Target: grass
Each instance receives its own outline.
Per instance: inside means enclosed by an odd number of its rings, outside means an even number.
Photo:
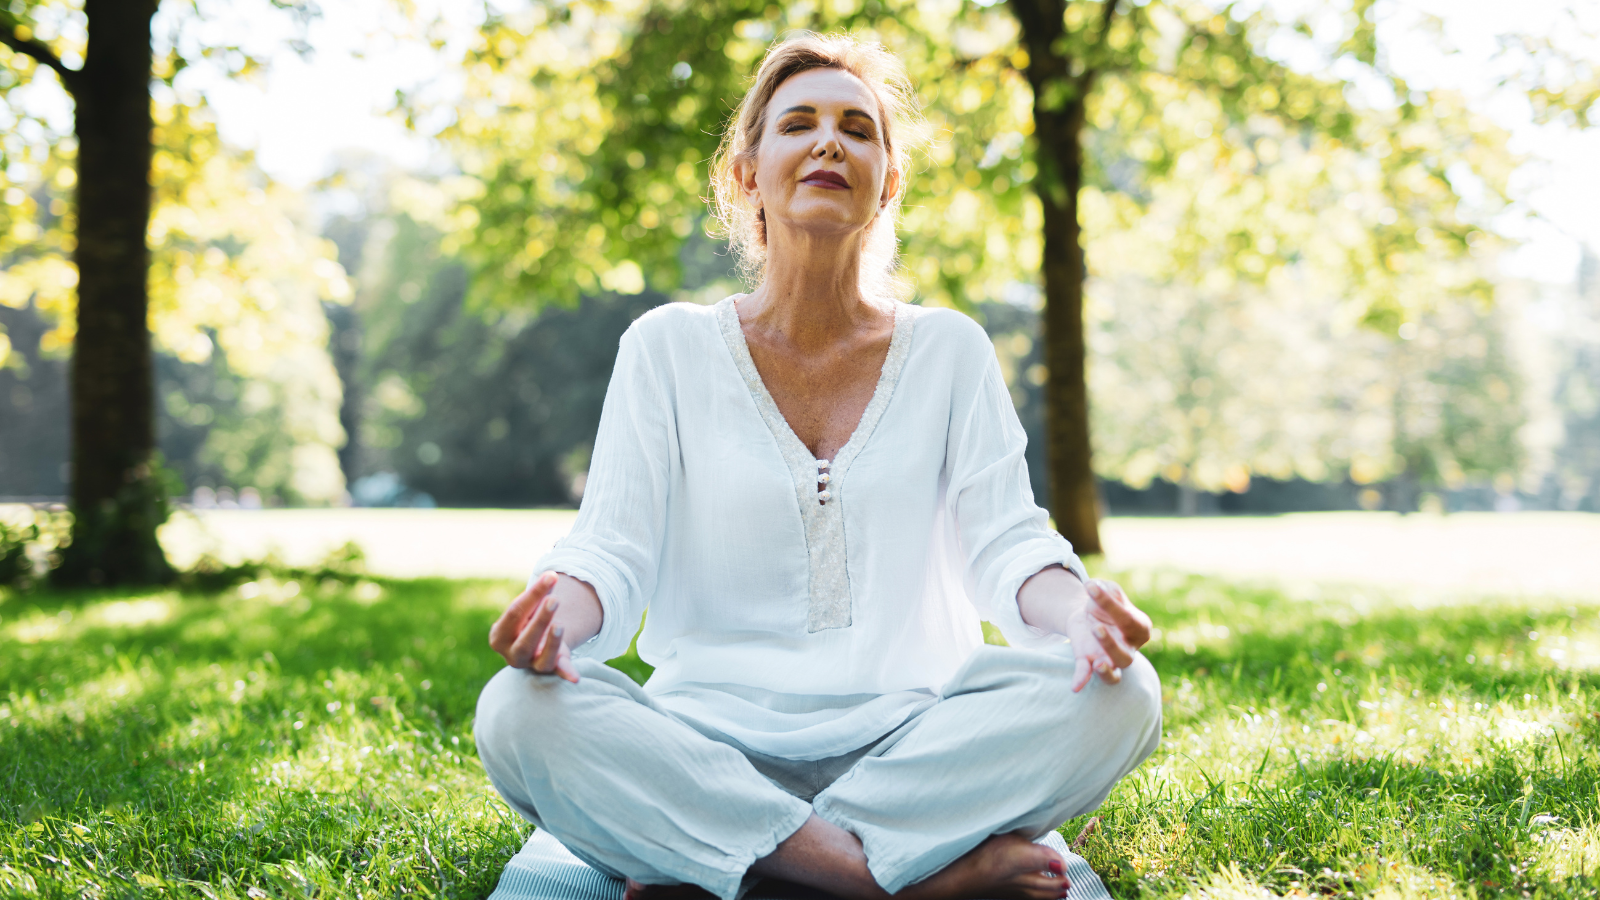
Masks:
[[[1600,895],[1600,601],[1487,600],[1460,606],[1416,606],[1399,598],[1336,592],[1290,597],[1272,589],[1231,587],[1212,580],[1144,575],[1125,580],[1166,630],[1147,652],[1165,681],[1165,742],[1157,757],[1119,786],[1102,812],[1102,830],[1084,852],[1119,897],[1305,895],[1399,897],[1556,897]]]
[[[489,790],[472,748],[471,719],[478,689],[497,668],[483,644],[487,626],[508,592],[504,584],[433,581],[325,583],[261,580],[215,596],[157,593],[10,601],[0,607],[0,697],[0,896],[44,897],[119,896],[299,897],[485,896],[528,830]]]
[[[477,691],[497,667],[483,634],[514,587],[504,582],[263,579],[227,591],[9,595],[0,601],[0,897],[483,897],[529,830],[491,793],[471,746],[471,722]],[[1164,748],[1113,793],[1083,851],[1118,898],[1224,898],[1281,895],[1510,898],[1600,896],[1600,601],[1506,598],[1419,607],[1405,596],[1331,589],[1297,592],[1139,571],[1123,578],[1163,630],[1149,650],[1167,691]],[[638,678],[648,670],[635,659],[619,662]]]

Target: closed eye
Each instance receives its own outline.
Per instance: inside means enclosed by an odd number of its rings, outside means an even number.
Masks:
[[[803,121],[791,121],[780,124],[778,128],[779,133],[785,135],[803,132],[813,127],[811,123]],[[869,129],[848,129],[843,129],[844,133],[863,141],[872,142],[876,140],[875,133]]]

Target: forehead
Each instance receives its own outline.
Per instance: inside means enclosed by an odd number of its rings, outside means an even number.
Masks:
[[[876,114],[879,107],[875,97],[866,84],[854,75],[839,69],[819,68],[805,71],[790,77],[780,84],[769,102],[772,109],[779,112],[797,105],[813,106],[820,109],[831,107],[854,107]]]

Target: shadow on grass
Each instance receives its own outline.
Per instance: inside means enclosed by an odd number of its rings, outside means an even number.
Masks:
[[[1546,691],[1553,681],[1562,686],[1600,687],[1600,672],[1565,670],[1538,653],[1541,647],[1586,625],[1594,632],[1596,604],[1488,600],[1419,609],[1395,600],[1337,597],[1321,602],[1291,600],[1266,588],[1224,588],[1213,579],[1187,578],[1151,590],[1142,600],[1165,637],[1144,651],[1164,678],[1200,678],[1230,702],[1255,703],[1266,697],[1281,697],[1289,707],[1313,706],[1338,699],[1318,696],[1317,684],[1358,692],[1374,678],[1402,678],[1414,689],[1460,695],[1491,701]]]
[[[1437,893],[1439,876],[1477,896],[1540,897],[1592,896],[1600,881],[1591,876],[1572,875],[1547,865],[1545,846],[1560,828],[1592,826],[1596,822],[1595,798],[1600,795],[1600,770],[1592,758],[1556,759],[1544,752],[1523,757],[1508,747],[1475,769],[1453,772],[1388,756],[1332,760],[1309,766],[1297,765],[1288,778],[1214,783],[1201,796],[1184,798],[1162,791],[1100,810],[1108,825],[1085,851],[1116,897],[1189,894],[1196,878],[1233,866],[1278,894],[1371,895],[1384,885],[1421,875]],[[1163,860],[1116,835],[1162,833],[1172,837]]]
[[[246,886],[311,885],[343,895],[346,887],[409,892],[422,885],[448,896],[484,896],[528,829],[485,791],[469,731],[477,690],[501,665],[483,641],[505,589],[499,585],[417,581],[341,585],[262,584],[255,601],[165,593],[38,596],[0,606],[9,631],[0,651],[4,718],[0,727],[0,819],[9,835],[1,855],[23,866],[40,891],[74,893],[87,885],[202,882],[242,896]]]
[[[488,791],[470,739],[477,692],[501,665],[485,644],[487,629],[516,586],[491,582],[262,580],[243,593],[107,592],[5,598],[0,610],[0,855],[46,896],[77,896],[93,884],[145,889],[154,879],[181,896],[197,881],[216,896],[243,896],[250,885],[281,896],[425,893],[481,898],[528,831]],[[1090,855],[1119,897],[1187,893],[1197,876],[1235,862],[1273,889],[1340,892],[1376,886],[1380,867],[1404,859],[1486,896],[1583,890],[1590,882],[1545,875],[1535,863],[1543,813],[1567,824],[1586,822],[1600,787],[1591,755],[1554,755],[1542,745],[1488,754],[1486,764],[1461,773],[1384,758],[1319,761],[1271,781],[1221,784],[1197,798],[1158,788],[1150,797],[1121,792],[1106,811],[1110,834],[1172,833],[1176,856],[1164,875],[1150,875],[1151,848],[1105,841]],[[1563,672],[1538,654],[1532,631],[1555,635],[1575,627],[1565,608],[1494,602],[1425,609],[1295,601],[1276,593],[1190,578],[1140,597],[1168,636],[1148,653],[1169,686],[1189,679],[1208,688],[1204,707],[1183,715],[1212,718],[1252,704],[1338,717],[1372,683],[1495,700],[1562,686],[1600,688],[1596,674]],[[612,664],[641,681],[650,669],[631,652]],[[1600,725],[1573,737],[1594,745]]]

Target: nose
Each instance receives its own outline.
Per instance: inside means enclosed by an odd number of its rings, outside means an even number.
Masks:
[[[843,149],[835,134],[830,129],[819,135],[819,139],[812,152],[813,157],[817,159],[824,159],[843,160]]]

